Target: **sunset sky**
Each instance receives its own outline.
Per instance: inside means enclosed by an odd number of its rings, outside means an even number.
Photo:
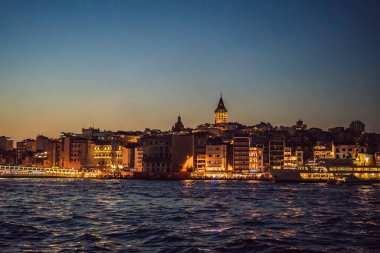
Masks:
[[[113,130],[143,130],[147,128],[170,129],[180,112],[185,127],[194,127],[205,122],[213,122],[213,114],[222,91],[230,121],[251,125],[264,121],[277,125],[293,125],[300,117],[310,127],[326,128],[337,126],[348,126],[351,120],[363,120],[369,132],[380,132],[380,1],[295,1],[210,1],[142,1],[33,1],[1,0],[0,5],[0,135],[12,136],[17,140],[42,134],[51,137],[58,137],[61,131],[80,132],[81,128],[92,126]]]

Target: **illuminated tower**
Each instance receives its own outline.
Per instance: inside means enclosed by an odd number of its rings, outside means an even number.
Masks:
[[[226,123],[227,123],[228,119],[228,112],[224,105],[223,98],[222,100],[222,95],[221,95],[217,108],[215,110],[215,124]]]

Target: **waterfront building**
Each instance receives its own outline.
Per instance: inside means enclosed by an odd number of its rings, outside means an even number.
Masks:
[[[209,134],[205,132],[199,132],[194,134],[194,167],[197,173],[202,174],[204,174],[206,166],[206,147],[208,142]]]
[[[251,173],[262,172],[264,171],[264,148],[261,146],[257,146],[255,147],[250,147],[249,150],[249,169]]]
[[[33,166],[40,167],[50,167],[50,163],[48,158],[49,144],[50,141],[48,137],[42,135],[38,135],[36,138],[35,144],[36,148],[36,152],[33,155]]]
[[[8,164],[15,165],[16,163],[16,152],[13,148],[14,144],[14,142],[13,138],[4,136],[0,136],[0,164]]]
[[[60,165],[60,156],[61,144],[59,140],[53,140],[41,135],[38,135],[35,141],[29,141],[29,146],[35,147],[35,151],[31,151],[24,153],[24,160],[23,164],[25,165],[44,168],[59,167]],[[22,151],[24,145],[21,142],[19,147]]]
[[[36,145],[35,140],[31,139],[26,139],[22,141],[16,143],[16,163],[20,165],[27,166],[32,166],[32,158],[34,154],[36,151]]]
[[[133,166],[135,171],[138,172],[142,172],[143,170],[143,148],[142,146],[138,146],[134,148],[134,166]]]
[[[182,135],[160,134],[162,135],[149,136],[145,136],[142,138],[143,156],[143,172],[156,173],[170,173],[189,172],[193,170],[194,166],[193,162],[194,156],[194,140],[193,135],[187,134]]]
[[[79,169],[85,166],[94,166],[95,163],[93,159],[94,157],[93,151],[94,151],[93,145],[93,141],[82,137],[63,133],[61,138],[60,163],[60,167],[64,168],[68,168]]]
[[[94,151],[93,153],[94,157],[94,163],[96,167],[101,168],[109,168],[115,164],[119,164],[118,163],[121,158],[119,147],[116,147],[117,151],[113,149],[115,148],[110,144],[95,144],[91,146]],[[114,158],[114,151],[116,151],[115,154],[117,152],[117,156],[115,160]]]
[[[58,140],[50,140],[49,142],[47,154],[48,154],[47,161],[45,164],[45,167],[59,167],[60,163],[61,149],[61,142]]]
[[[157,136],[146,136],[142,137],[143,155],[143,172],[155,173],[158,172],[163,173],[171,171],[172,164],[171,163],[171,135],[161,135]]]
[[[247,174],[249,173],[250,165],[250,146],[251,140],[250,142],[250,137],[234,137],[233,140],[233,169],[235,174]]]
[[[284,147],[284,167],[291,167],[296,168],[303,165],[303,152],[300,148],[294,147]]]
[[[5,152],[13,150],[14,142],[13,138],[10,137],[0,136],[0,151],[4,151]]]
[[[223,178],[227,177],[228,173],[226,159],[227,153],[226,145],[222,143],[220,139],[216,139],[211,141],[206,145],[206,166],[204,175],[209,178]]]
[[[334,153],[331,149],[331,147],[327,147],[326,145],[318,144],[313,147],[313,160],[315,163],[319,163],[319,162],[324,160],[333,159],[334,157]]]
[[[105,143],[101,144],[95,144],[92,146],[94,151],[94,161],[97,168],[108,169],[121,169],[126,167],[129,168],[131,167],[132,153],[132,149],[123,146],[117,145],[113,145],[110,143],[106,144]]]
[[[42,135],[38,135],[36,138],[35,144],[36,146],[36,152],[46,152],[48,151],[50,139],[47,137]]]
[[[269,166],[276,167],[280,167],[284,166],[284,157],[285,141],[283,140],[270,140],[269,143]]]
[[[365,124],[362,122],[358,120],[354,121],[352,121],[349,126],[349,129],[354,132],[357,133],[364,133],[365,131]]]
[[[226,124],[228,121],[228,113],[227,109],[226,109],[221,95],[217,108],[215,110],[215,124]]]
[[[332,143],[332,147],[333,153],[334,158],[339,159],[354,159],[358,153],[367,153],[367,147],[355,144],[338,144]]]

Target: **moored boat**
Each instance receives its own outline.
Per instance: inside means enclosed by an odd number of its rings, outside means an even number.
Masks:
[[[380,167],[364,166],[359,167],[353,166],[302,166],[304,167],[289,168],[279,167],[273,168],[269,168],[269,172],[271,173],[272,177],[275,181],[282,182],[336,182],[340,178],[345,177],[347,182],[351,180],[352,183],[365,183],[369,182],[373,183],[380,182]],[[354,181],[353,177],[355,177],[355,182]],[[353,179],[346,179],[351,178]]]

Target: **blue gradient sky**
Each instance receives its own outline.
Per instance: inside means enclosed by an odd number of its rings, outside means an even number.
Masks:
[[[44,134],[50,137],[58,136],[61,131],[79,132],[83,126],[92,126],[115,130],[142,130],[146,127],[152,128],[169,129],[180,111],[185,126],[193,127],[204,122],[213,122],[213,114],[221,91],[230,114],[230,120],[252,125],[266,120],[275,125],[290,125],[300,118],[310,126],[326,129],[335,126],[347,126],[355,118],[365,122],[369,131],[380,131],[379,103],[380,85],[380,1],[374,1],[219,1],[2,1],[0,6],[0,135],[12,136],[18,139]]]

